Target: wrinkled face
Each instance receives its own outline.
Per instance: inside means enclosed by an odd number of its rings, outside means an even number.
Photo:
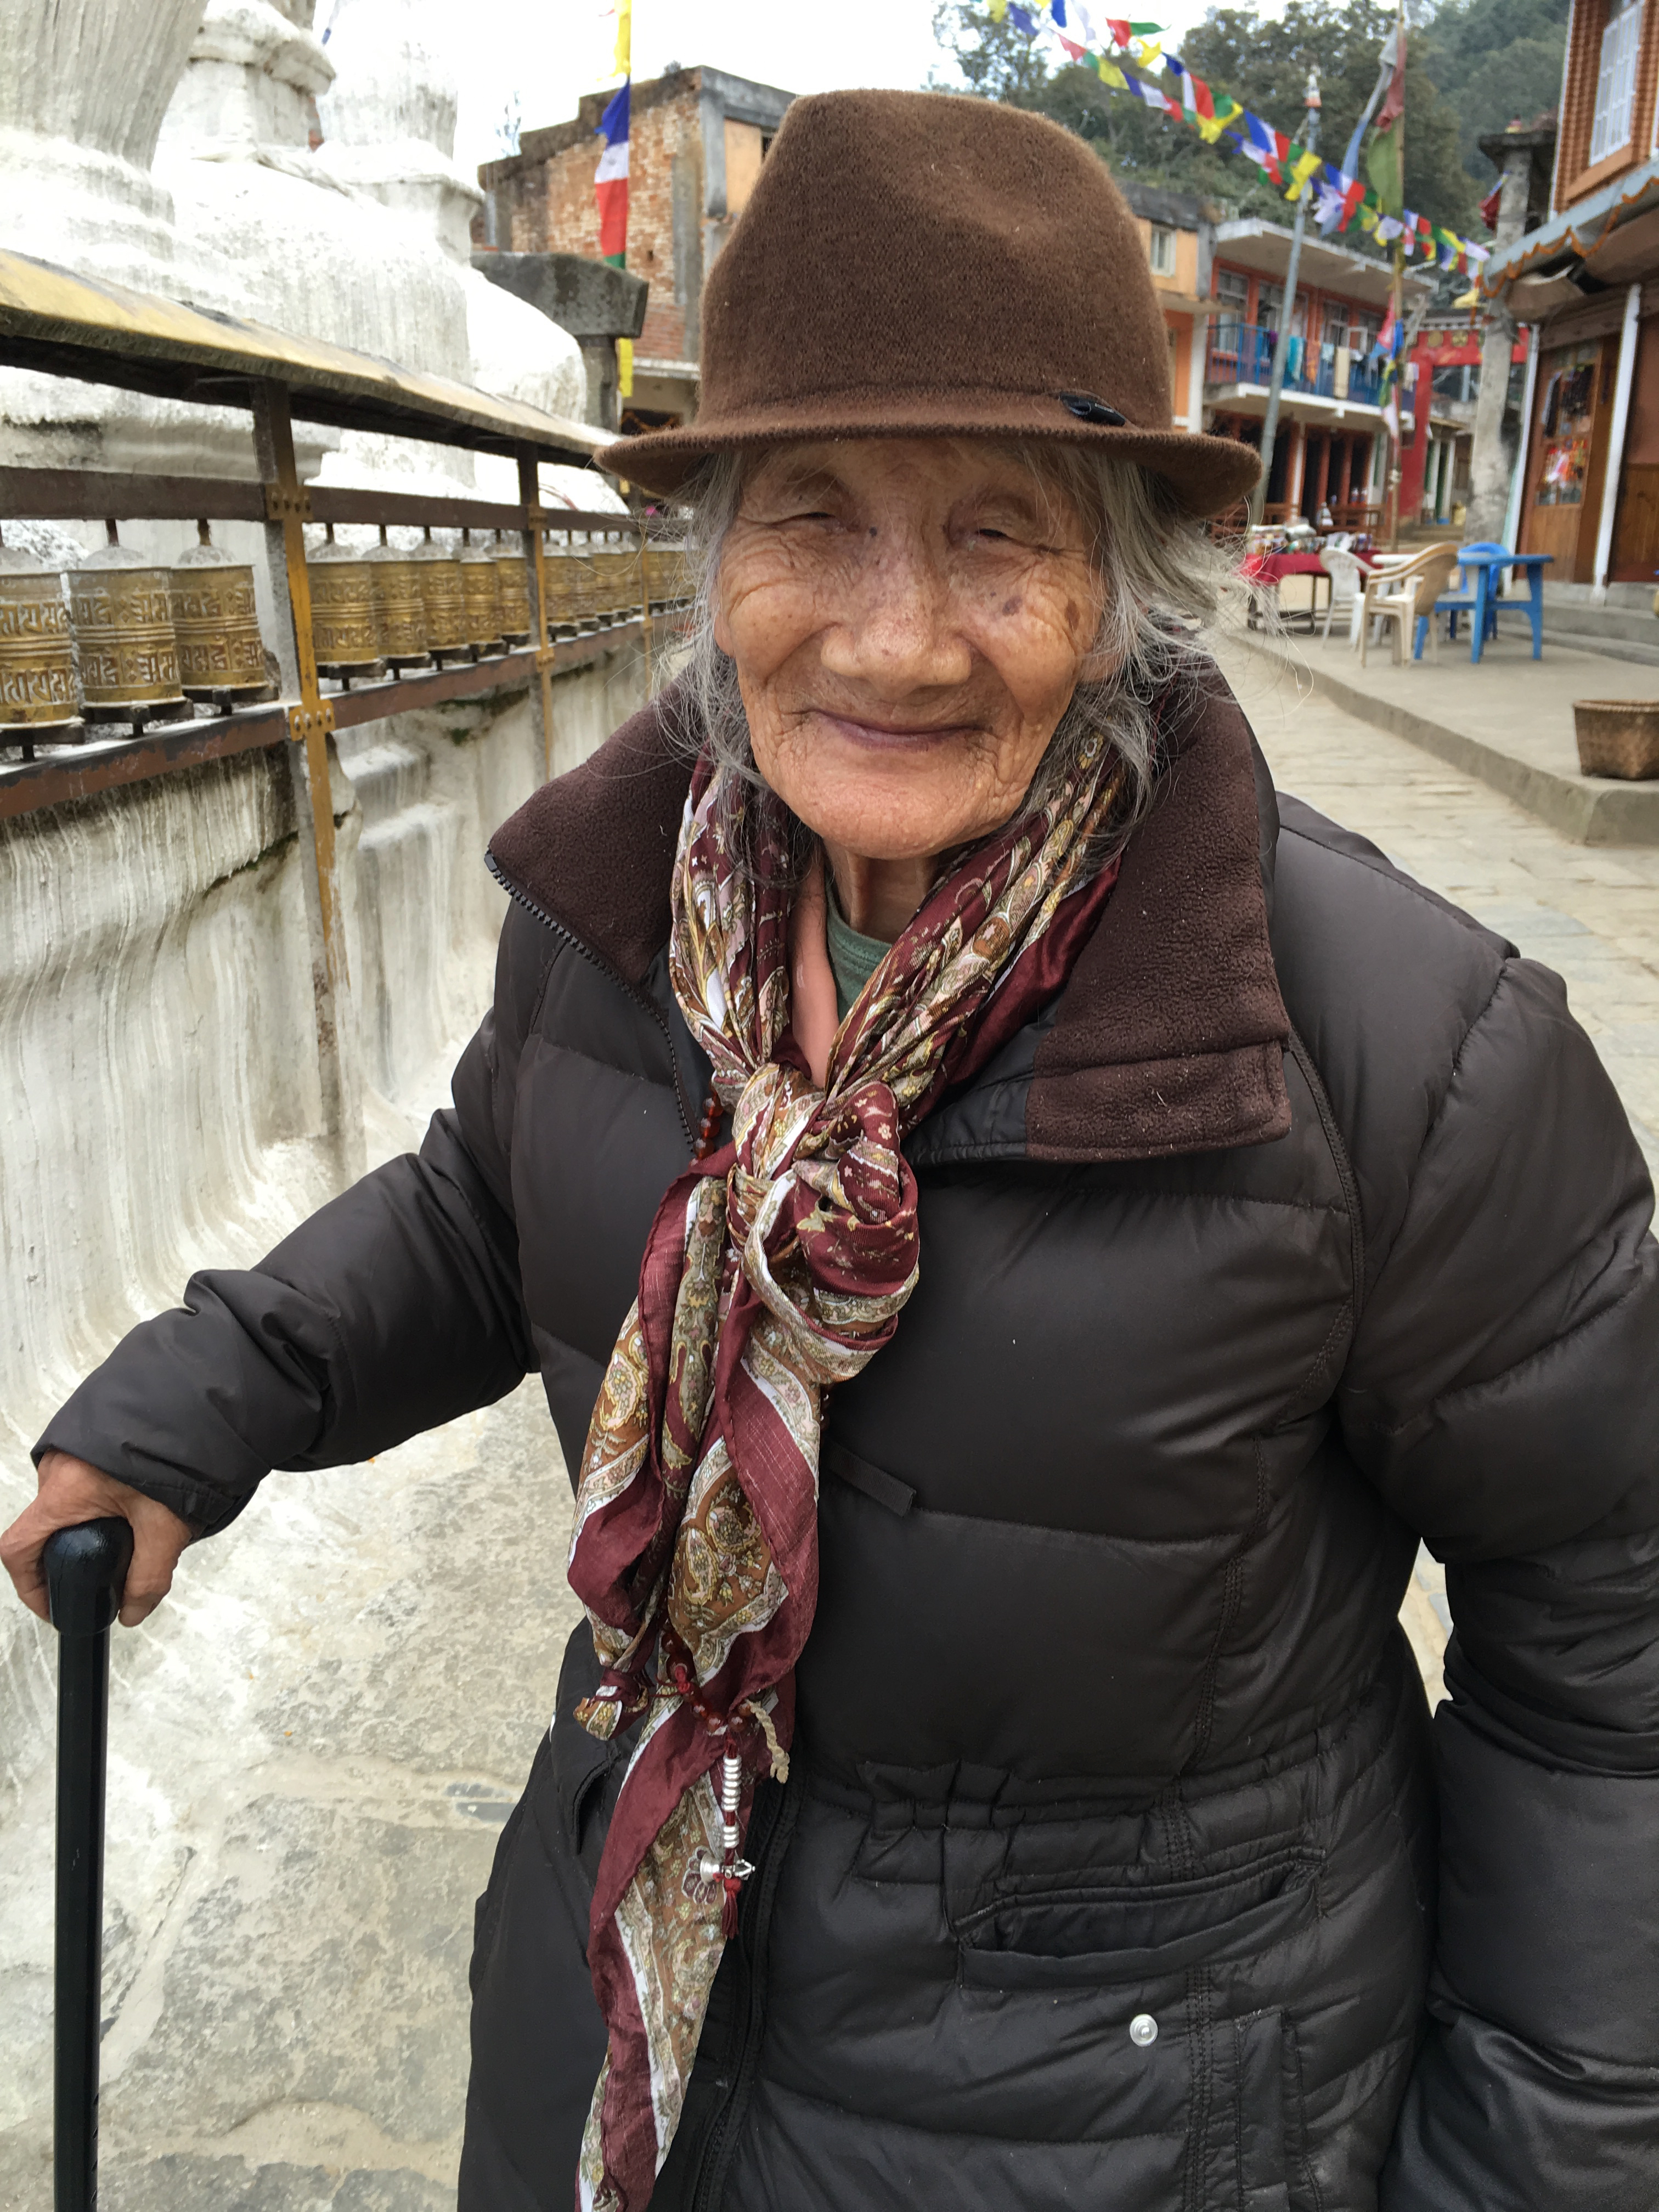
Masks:
[[[1109,672],[1089,659],[1103,609],[1084,519],[1018,459],[983,441],[869,439],[783,447],[754,465],[721,555],[715,595],[715,641],[735,662],[759,772],[799,818],[832,846],[874,860],[915,860],[981,838],[1014,814],[1079,679]]]

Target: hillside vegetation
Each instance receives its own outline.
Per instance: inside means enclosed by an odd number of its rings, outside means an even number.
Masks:
[[[1480,137],[1556,106],[1570,0],[1448,0],[1437,9],[1408,8],[1405,172],[1407,204],[1439,225],[1481,236],[1477,204],[1491,189],[1495,172],[1476,145]],[[1286,220],[1283,195],[1241,155],[1206,146],[1194,131],[1107,88],[1085,65],[1053,68],[1011,21],[993,22],[988,7],[952,0],[935,14],[935,32],[971,92],[1046,112],[1097,144],[1112,168],[1125,178],[1208,197],[1241,213]],[[1291,136],[1302,137],[1309,70],[1318,70],[1322,104],[1319,148],[1337,164],[1375,83],[1381,48],[1395,21],[1395,9],[1364,0],[1291,0],[1275,20],[1247,7],[1214,7],[1178,47],[1189,68]]]

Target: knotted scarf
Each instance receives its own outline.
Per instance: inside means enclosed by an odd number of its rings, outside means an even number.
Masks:
[[[871,976],[836,1034],[820,1090],[791,1030],[787,819],[769,792],[732,793],[704,752],[693,774],[675,862],[669,969],[673,989],[732,1123],[730,1140],[687,1169],[662,1199],[643,1256],[637,1298],[613,1350],[584,1450],[569,1579],[586,1607],[604,1675],[578,1717],[599,1737],[642,1718],[602,1853],[590,1918],[589,1965],[610,2039],[580,2157],[580,2212],[639,2212],[675,2133],[713,1983],[747,1869],[738,1854],[760,1774],[784,1779],[793,1718],[793,1674],[816,1610],[818,1449],[825,1393],[856,1374],[890,1339],[918,1277],[917,1185],[900,1145],[947,1086],[965,1080],[1057,994],[1108,896],[1117,864],[1089,872],[1090,841],[1110,824],[1124,782],[1118,757],[1097,738],[1055,796],[978,846],[933,892]]]

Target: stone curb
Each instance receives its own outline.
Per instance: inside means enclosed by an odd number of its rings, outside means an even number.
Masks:
[[[1260,635],[1245,633],[1239,641],[1281,668],[1308,679],[1315,691],[1358,718],[1412,743],[1508,796],[1573,842],[1593,845],[1659,846],[1659,782],[1631,783],[1565,774],[1538,767],[1469,733],[1371,695]]]

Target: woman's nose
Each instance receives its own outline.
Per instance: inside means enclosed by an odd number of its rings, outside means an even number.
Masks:
[[[821,647],[827,671],[894,697],[920,688],[963,684],[971,672],[972,653],[961,628],[949,579],[924,548],[896,533],[886,544],[878,543],[864,562],[839,620],[830,626]]]

